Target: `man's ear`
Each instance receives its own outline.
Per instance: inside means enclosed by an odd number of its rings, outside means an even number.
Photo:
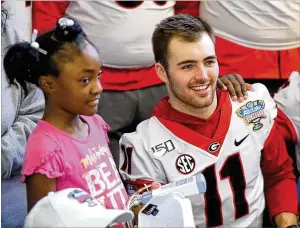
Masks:
[[[156,63],[155,65],[155,69],[158,76],[162,81],[166,83],[168,82],[168,78],[167,73],[163,65],[159,63]]]
[[[46,76],[40,76],[39,81],[40,88],[47,94],[53,94],[56,90],[57,89],[56,82],[55,78],[52,76],[48,75]]]

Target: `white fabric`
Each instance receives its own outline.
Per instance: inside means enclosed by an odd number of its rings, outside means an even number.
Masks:
[[[112,210],[106,209],[95,199],[88,195],[89,194],[80,189],[69,188],[60,191],[47,193],[49,194],[40,200],[30,211],[25,220],[24,228],[37,227],[106,227],[115,222],[124,222],[131,221],[134,215],[130,210]]]
[[[76,19],[81,25],[89,38],[99,51],[104,66],[116,68],[138,68],[151,66],[155,63],[154,56],[152,51],[151,38],[156,24],[166,17],[174,15],[174,1],[167,1],[165,5],[161,6],[154,1],[145,1],[140,5],[132,9],[122,7],[115,1],[72,1],[67,9],[66,14]]]
[[[191,228],[195,227],[191,203],[189,199],[184,197],[179,194],[173,193],[164,194],[158,195],[152,198],[140,211],[138,217],[138,227],[159,227],[157,228],[166,227],[179,227],[177,228],[187,227]],[[157,210],[157,214],[152,211],[150,210]]]
[[[276,106],[274,101],[270,96],[266,87],[261,84],[253,84],[254,91],[249,92],[249,96],[248,100],[241,103],[231,101],[232,110],[229,128],[218,156],[215,156],[207,150],[202,149],[191,144],[178,137],[168,129],[155,117],[153,117],[139,124],[136,132],[124,134],[120,140],[120,144],[133,149],[131,156],[131,170],[130,174],[120,169],[120,172],[123,179],[133,181],[140,179],[143,180],[155,180],[161,183],[169,183],[201,172],[214,165],[215,167],[215,176],[217,184],[217,190],[221,200],[221,208],[223,225],[227,227],[262,227],[262,214],[265,207],[265,202],[262,171],[260,167],[261,155],[261,151],[274,123],[274,119],[277,114]],[[235,220],[234,198],[229,178],[221,178],[221,174],[222,168],[226,162],[231,157],[239,158],[239,162],[242,167],[243,173],[238,174],[238,177],[244,176],[246,185],[245,194],[249,209],[249,213],[240,218]],[[257,130],[253,130],[254,124],[247,125],[244,119],[240,118],[237,114],[238,109],[252,101],[263,100],[265,105],[262,111],[266,116],[259,121],[263,125],[261,129]],[[195,222],[197,227],[206,227],[205,196],[202,194],[195,196],[189,197],[192,203]],[[178,160],[182,155],[188,155],[194,159],[194,164],[189,165],[187,160],[183,165],[191,167],[191,172],[187,174],[183,174],[179,171]],[[173,145],[167,153],[156,153],[150,148],[155,148],[156,145],[163,145],[163,141]],[[120,150],[120,167],[124,167],[125,155]],[[238,146],[233,145],[236,139],[238,141],[249,134],[249,136]],[[208,177],[204,175],[207,182],[211,180]]]
[[[298,169],[300,172],[300,76],[299,72],[293,72],[289,78],[288,80],[289,84],[285,87],[280,89],[274,96],[274,99],[278,106],[278,108],[282,110],[291,120],[295,127],[298,138],[298,142],[296,146],[296,150],[297,164]]]
[[[204,19],[214,28],[216,35],[243,46],[257,49],[274,50],[279,50],[290,49],[300,47],[300,0],[258,1],[252,1],[237,0],[233,1],[202,1],[200,5],[200,17]]]

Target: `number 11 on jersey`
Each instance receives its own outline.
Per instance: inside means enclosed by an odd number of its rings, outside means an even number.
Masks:
[[[247,200],[245,196],[246,184],[243,168],[239,152],[228,157],[223,164],[219,172],[219,174],[221,181],[227,179],[229,181],[233,196],[233,203],[235,212],[235,220],[236,220],[248,214],[249,212],[249,208]],[[219,193],[216,172],[215,163],[202,171],[207,183],[207,190],[205,194],[205,205],[206,219],[207,227],[223,226],[222,205],[222,201]]]

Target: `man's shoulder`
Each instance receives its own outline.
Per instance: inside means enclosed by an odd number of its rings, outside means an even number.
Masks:
[[[154,146],[165,142],[165,141],[176,140],[177,137],[172,134],[160,121],[157,117],[154,116],[142,122],[137,126],[136,131],[135,131],[131,133],[124,133],[120,140],[120,144],[125,146],[128,147],[139,147],[139,149],[146,149],[147,151]]]
[[[267,99],[271,98],[271,96],[267,88],[264,84],[260,83],[256,83],[251,86],[253,86],[253,90],[248,92],[248,98],[253,99],[257,98],[262,99]]]
[[[236,102],[238,101],[232,102],[234,108],[240,109],[241,107],[245,106],[245,108],[250,109],[254,108],[255,109],[261,108],[270,110],[271,109],[276,109],[275,101],[274,101],[269,92],[266,86],[260,83],[257,83],[253,84],[253,89],[252,91],[248,91],[248,99],[242,102]]]
[[[232,102],[233,112],[234,117],[235,116],[239,118],[234,120],[242,120],[249,129],[254,134],[261,140],[263,141],[269,133],[273,126],[275,117],[277,116],[277,111],[276,104],[269,93],[268,89],[262,84],[258,83],[253,85],[253,90],[248,92],[248,99],[242,102]]]
[[[155,135],[155,128],[157,128],[158,121],[156,117],[152,117],[150,118],[145,120],[138,124],[136,128],[136,131],[130,133],[126,133],[122,135],[121,140],[125,138],[128,139],[136,139],[145,140],[152,136],[154,133]]]

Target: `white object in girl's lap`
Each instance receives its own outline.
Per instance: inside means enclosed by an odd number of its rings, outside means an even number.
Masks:
[[[51,192],[46,196],[36,203],[29,213],[26,218],[24,227],[71,227],[107,227],[114,223],[131,221],[135,215],[129,210],[121,210],[105,209],[99,202],[81,189],[69,188],[55,192]]]
[[[190,199],[184,197],[187,197],[205,193],[207,188],[206,185],[206,181],[204,176],[201,172],[196,175],[170,183],[162,186],[156,189],[151,192],[147,192],[142,195],[139,200],[146,205],[140,210],[138,217],[138,227],[195,227],[195,225],[192,207]]]
[[[178,193],[162,193],[155,196],[143,207],[139,213],[138,218],[138,227],[195,227],[194,219],[193,215],[192,206],[190,200]]]

